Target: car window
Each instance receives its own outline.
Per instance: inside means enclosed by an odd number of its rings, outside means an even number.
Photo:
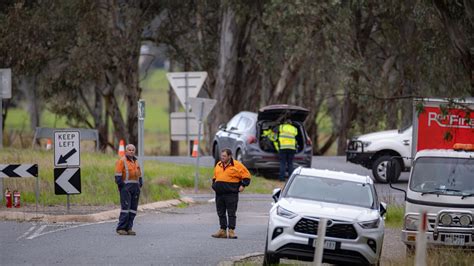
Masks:
[[[351,205],[369,208],[373,208],[374,204],[374,195],[370,185],[356,182],[321,177],[313,176],[296,175],[293,179],[289,186],[284,197],[290,197],[306,199],[341,204]]]
[[[249,128],[251,124],[251,120],[250,119],[246,117],[242,117],[239,121],[237,127],[239,131],[243,131]]]
[[[238,114],[232,118],[228,123],[226,128],[228,129],[226,130],[230,130],[233,127],[237,128],[238,123],[241,117],[241,116],[242,115]]]

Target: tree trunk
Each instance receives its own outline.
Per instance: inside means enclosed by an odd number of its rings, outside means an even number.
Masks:
[[[179,107],[179,102],[171,85],[169,85],[168,93],[169,99],[169,118],[170,137],[171,135],[171,113],[176,112],[178,111]],[[170,139],[170,155],[173,156],[178,156],[179,154],[179,141],[174,141]],[[170,62],[169,71],[172,72],[175,70],[174,61],[173,59],[170,59]]]
[[[40,114],[39,109],[40,101],[39,97],[37,93],[36,84],[36,78],[31,76],[21,76],[19,79],[19,85],[18,87],[23,94],[26,98],[28,107],[27,108],[30,118],[30,129],[34,132],[40,124]]]

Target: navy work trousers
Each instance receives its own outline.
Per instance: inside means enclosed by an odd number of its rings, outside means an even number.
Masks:
[[[289,177],[292,173],[294,168],[293,165],[293,161],[295,153],[295,150],[288,149],[284,149],[279,151],[280,168],[279,179],[281,181],[285,181],[285,176],[286,168],[288,168],[288,175]]]
[[[140,188],[138,183],[128,183],[130,184],[125,184],[119,189],[120,193],[121,213],[120,211],[119,222],[117,226],[117,230],[131,230],[133,226],[133,222],[135,217],[137,213],[138,201],[139,203]]]

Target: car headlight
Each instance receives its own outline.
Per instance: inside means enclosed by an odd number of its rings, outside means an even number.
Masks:
[[[277,215],[290,219],[291,219],[297,216],[296,214],[279,206],[277,208]]]
[[[368,147],[371,143],[371,141],[362,141],[363,146],[364,148]]]
[[[420,220],[418,215],[407,215],[405,218],[405,229],[408,230],[413,231],[417,231],[419,226]]]
[[[360,222],[359,224],[362,228],[367,229],[373,229],[378,228],[378,227],[380,223],[380,219],[375,219],[377,220],[373,220],[364,222]]]

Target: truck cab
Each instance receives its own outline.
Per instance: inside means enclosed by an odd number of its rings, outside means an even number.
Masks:
[[[469,247],[474,248],[474,150],[470,144],[466,146],[458,145],[458,149],[428,149],[417,152],[414,159],[407,189],[404,222],[402,233],[402,241],[406,244],[409,251],[414,249],[420,222],[420,213],[427,212],[427,242],[429,246],[443,245]]]

